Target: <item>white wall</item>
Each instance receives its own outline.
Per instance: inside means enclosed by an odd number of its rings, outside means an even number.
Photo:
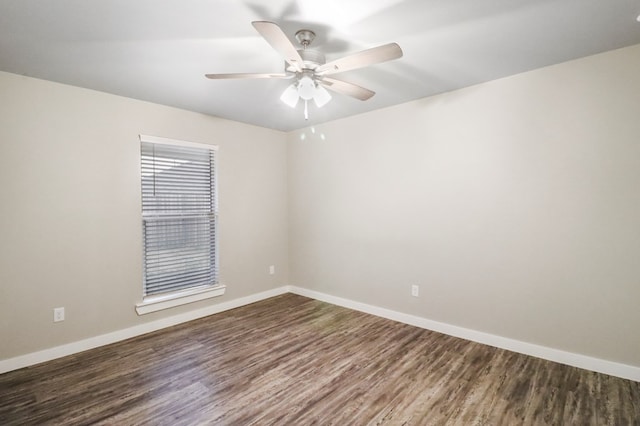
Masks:
[[[640,367],[640,124],[640,46],[634,46],[330,123],[289,134],[290,284],[308,289],[504,337]],[[410,284],[420,285],[420,298],[410,297]]]
[[[278,287],[288,282],[286,156],[285,135],[281,133],[185,111],[92,91],[0,72],[0,343],[0,360],[96,336]],[[139,317],[134,310],[135,303],[141,301],[141,229],[139,145],[138,136],[145,134],[219,145],[220,254],[222,283],[228,285],[225,296]],[[66,321],[52,323],[53,307],[66,307]],[[273,264],[277,266],[277,275],[269,276],[268,267]]]

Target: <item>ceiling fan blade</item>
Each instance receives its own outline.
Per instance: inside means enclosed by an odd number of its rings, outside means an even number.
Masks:
[[[255,79],[268,78],[287,79],[295,77],[293,74],[273,73],[272,74],[266,73],[231,73],[229,74],[205,74],[205,77],[211,79]]]
[[[318,82],[326,88],[338,93],[350,96],[363,101],[368,99],[375,95],[375,92],[357,85],[345,81],[332,78],[324,78]]]
[[[304,64],[302,58],[295,47],[277,24],[267,21],[255,21],[251,23],[254,27],[262,36],[285,60],[289,64],[297,71],[301,71]]]
[[[315,73],[321,75],[327,75],[351,70],[399,58],[403,56],[402,48],[396,43],[390,43],[385,45],[380,46],[365,50],[327,63],[316,68]]]

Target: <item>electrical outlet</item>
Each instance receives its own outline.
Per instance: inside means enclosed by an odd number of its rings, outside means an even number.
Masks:
[[[275,273],[275,265],[270,265],[269,269],[269,273],[270,275],[274,275]]]
[[[419,286],[417,285],[412,285],[411,288],[411,295],[414,297],[418,297],[419,295]]]
[[[55,322],[59,322],[64,321],[65,317],[65,309],[64,307],[60,307],[58,308],[54,308],[54,312],[53,321]]]

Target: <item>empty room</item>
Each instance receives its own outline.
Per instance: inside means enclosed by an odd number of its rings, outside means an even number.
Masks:
[[[640,0],[273,0],[139,0],[0,0],[0,425],[640,425]]]

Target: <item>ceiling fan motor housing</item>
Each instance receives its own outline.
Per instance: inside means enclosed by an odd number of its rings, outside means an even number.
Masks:
[[[303,60],[303,64],[302,68],[308,70],[315,70],[318,66],[326,63],[325,55],[317,50],[306,49],[308,50],[299,50],[298,52]],[[295,69],[286,62],[285,63],[285,70],[291,72],[295,72]]]

